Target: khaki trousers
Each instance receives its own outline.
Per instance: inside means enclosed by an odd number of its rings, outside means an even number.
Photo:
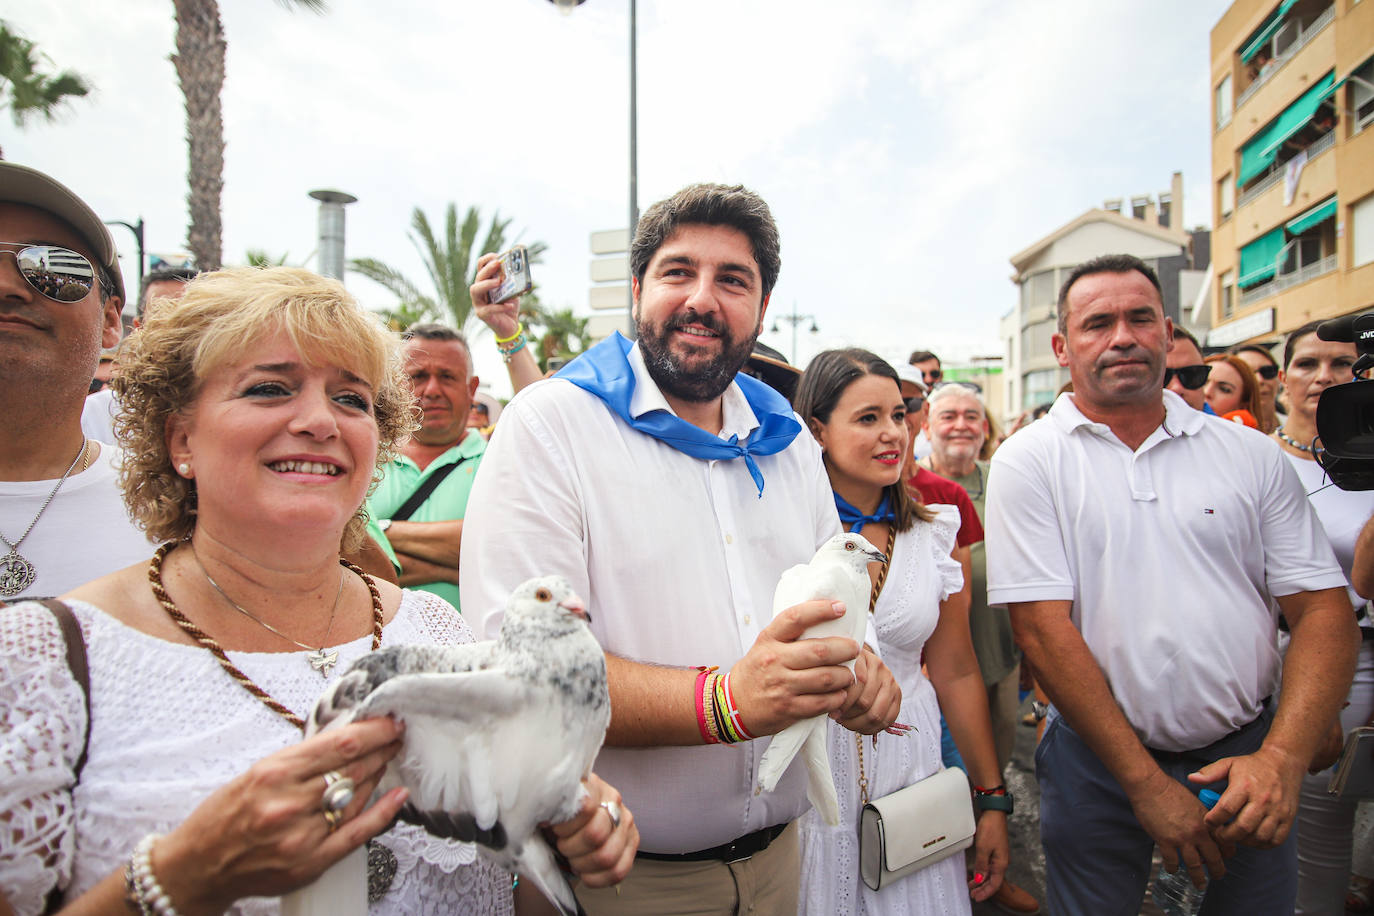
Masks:
[[[800,852],[798,827],[795,821],[766,849],[748,860],[727,864],[718,861],[680,862],[637,859],[628,877],[618,887],[593,889],[577,886],[576,895],[589,916],[736,916],[743,913],[761,916],[793,916],[797,912],[800,878]]]

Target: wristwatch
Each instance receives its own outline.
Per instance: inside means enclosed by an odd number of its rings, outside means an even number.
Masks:
[[[387,518],[378,521],[378,527],[382,532],[386,532],[392,524],[393,519]]]
[[[975,790],[973,794],[973,806],[979,813],[990,810],[1003,811],[1009,817],[1014,811],[1014,796],[1003,789],[999,792],[980,792]]]
[[[1047,716],[1049,705],[1034,698],[1031,702],[1031,711],[1036,721],[1043,721]]]

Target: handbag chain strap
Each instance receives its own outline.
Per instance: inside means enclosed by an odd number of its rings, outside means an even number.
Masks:
[[[884,586],[895,544],[895,526],[889,522],[889,535],[885,557],[873,586],[870,597],[869,613],[873,613],[878,598]],[[854,733],[856,745],[859,774],[858,780],[861,805],[867,805],[870,799],[866,774],[864,765],[863,744],[863,735],[858,732]]]

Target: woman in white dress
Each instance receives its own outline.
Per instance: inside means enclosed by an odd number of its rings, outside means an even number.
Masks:
[[[1356,537],[1374,512],[1374,491],[1344,491],[1336,487],[1317,462],[1311,447],[1317,434],[1316,411],[1322,394],[1333,386],[1352,381],[1357,352],[1354,343],[1321,340],[1315,333],[1317,321],[1292,331],[1285,344],[1280,378],[1286,390],[1291,411],[1273,435],[1296,470],[1347,579],[1351,579]],[[1326,791],[1331,771],[1305,775],[1296,822],[1299,870],[1297,915],[1342,913],[1351,865],[1355,803],[1332,798]],[[1351,689],[1341,716],[1342,732],[1371,723],[1374,713],[1374,625],[1369,616],[1368,596],[1348,591],[1364,636]]]
[[[810,363],[799,384],[794,406],[819,441],[845,529],[858,532],[890,557],[888,566],[870,565],[877,597],[873,610],[879,652],[903,689],[899,721],[910,728],[906,735],[867,741],[829,723],[830,759],[841,812],[840,826],[826,826],[813,811],[802,820],[802,887],[800,911],[805,914],[968,914],[971,899],[984,900],[996,893],[1009,860],[1006,812],[989,808],[978,813],[971,877],[966,871],[964,855],[955,855],[874,892],[860,881],[857,827],[861,805],[859,780],[865,777],[870,798],[899,790],[941,770],[940,712],[942,708],[974,786],[992,794],[1003,794],[985,692],[969,634],[966,602],[948,600],[962,589],[961,565],[951,556],[960,519],[954,506],[926,507],[910,499],[901,478],[909,442],[896,370],[871,352],[855,349],[823,352]],[[930,678],[922,671],[922,653]]]
[[[402,788],[370,800],[386,762],[398,751],[402,727],[387,718],[358,723],[301,741],[300,723],[330,680],[378,645],[472,641],[458,612],[433,594],[402,591],[343,563],[338,550],[358,544],[365,521],[363,502],[379,464],[414,426],[412,392],[399,367],[396,340],[337,283],[294,268],[226,270],[197,278],[181,300],[158,306],[121,352],[121,440],[126,456],[121,478],[129,511],[151,535],[168,542],[152,560],[96,580],[66,596],[89,658],[89,714],[55,613],[34,602],[8,607],[0,639],[0,762],[0,901],[22,915],[50,911],[62,903],[71,912],[274,913],[279,895],[307,884],[353,849],[369,843],[369,891],[373,913],[510,913],[514,905],[510,877],[475,857],[475,849],[394,821],[406,798]],[[615,790],[593,777],[588,808],[556,831],[560,850],[589,885],[614,884],[628,871],[638,839],[628,811],[617,827],[595,804],[620,800]],[[334,784],[344,777],[357,785],[351,799]]]

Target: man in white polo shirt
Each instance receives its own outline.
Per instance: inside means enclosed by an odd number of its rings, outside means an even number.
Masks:
[[[779,392],[739,371],[751,354],[779,268],[777,229],[763,199],[739,186],[695,185],[649,208],[638,226],[630,257],[639,343],[615,335],[574,360],[555,377],[523,388],[502,413],[468,503],[459,582],[465,614],[478,631],[493,636],[509,591],[532,575],[561,573],[587,602],[594,633],[605,649],[614,717],[595,769],[621,789],[642,834],[640,856],[627,881],[613,889],[576,889],[589,914],[797,912],[800,864],[795,819],[807,809],[805,767],[794,761],[774,792],[756,793],[759,759],[769,736],[801,718],[829,712],[850,729],[871,735],[892,724],[901,695],[886,668],[866,649],[859,654],[857,685],[841,663],[859,650],[848,638],[797,641],[807,623],[834,618],[830,601],[805,602],[772,617],[772,594],[783,569],[809,561],[818,546],[841,529],[818,446]],[[709,719],[717,697],[704,683],[726,673],[738,718]],[[474,303],[485,303],[495,278],[472,285]]]
[[[1037,757],[1049,905],[1055,914],[1136,913],[1145,892],[1154,843],[1171,869],[1180,859],[1198,884],[1210,873],[1208,912],[1230,914],[1292,913],[1297,863],[1291,831],[1302,776],[1348,691],[1359,637],[1338,566],[1295,474],[1267,438],[1194,410],[1160,384],[1173,333],[1153,270],[1134,257],[1106,256],[1076,267],[1061,291],[1054,351],[1073,379],[1073,394],[1060,396],[1047,418],[1010,438],[995,455],[988,498],[987,539],[989,603],[1008,605],[1018,640],[1054,705]],[[1281,671],[1275,639],[1278,610],[1291,625],[1292,641]],[[1208,785],[1223,793],[1209,813],[1195,795]]]

